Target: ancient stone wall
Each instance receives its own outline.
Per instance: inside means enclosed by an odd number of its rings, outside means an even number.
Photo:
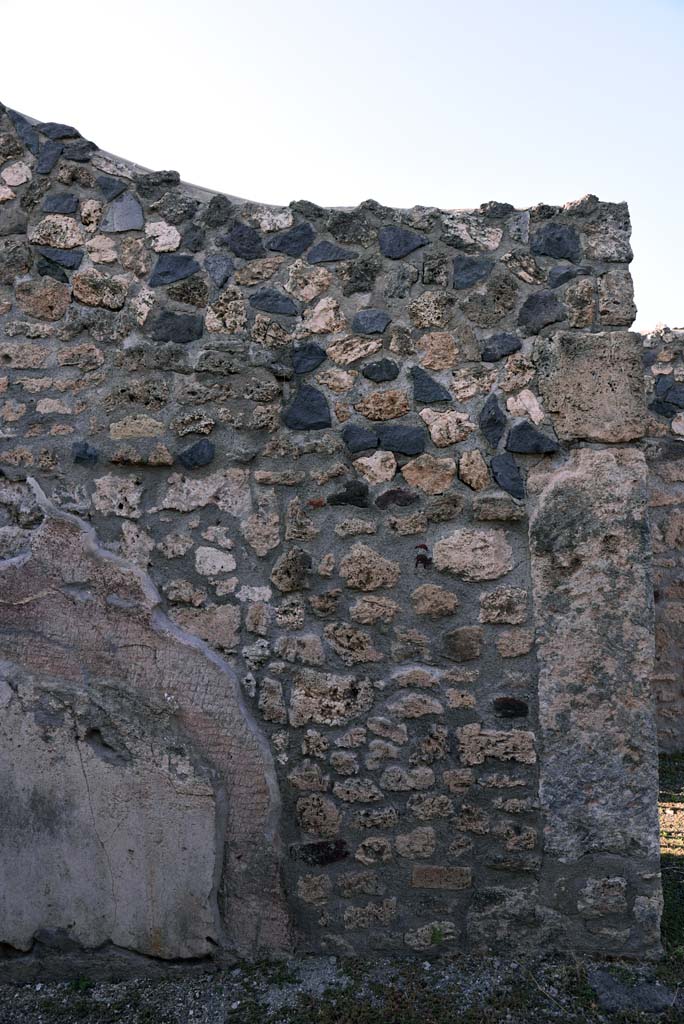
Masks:
[[[15,966],[47,951],[107,949],[170,959],[311,950],[337,952],[557,948],[643,955],[658,952],[660,899],[656,802],[656,739],[650,699],[653,635],[645,459],[638,446],[646,424],[640,337],[627,330],[633,319],[628,209],[589,196],[560,208],[485,203],[478,211],[394,210],[370,201],[353,210],[324,209],[304,201],[279,209],[207,193],[110,157],[63,124],[35,124],[3,108],[0,135],[1,572],[2,706],[0,941]]]

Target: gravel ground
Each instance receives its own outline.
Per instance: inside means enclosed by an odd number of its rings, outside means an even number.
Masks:
[[[161,980],[145,979],[93,984],[83,977],[71,982],[5,986],[0,991],[0,1024],[272,1024],[464,1024],[592,1024],[650,1020],[670,1024],[684,1021],[684,989],[681,998],[671,972],[665,984],[657,978],[661,966],[599,966],[583,961],[523,961],[457,956],[430,962],[388,960],[350,961],[333,958],[308,958],[297,961],[237,967],[226,971]]]

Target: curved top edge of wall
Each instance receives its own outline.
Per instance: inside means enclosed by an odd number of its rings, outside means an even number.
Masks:
[[[419,227],[419,221],[430,214],[482,213],[497,216],[504,212],[531,210],[545,207],[567,212],[582,212],[582,208],[587,202],[596,203],[600,200],[595,195],[589,194],[561,205],[540,203],[528,208],[517,208],[508,203],[492,202],[482,203],[479,208],[442,208],[417,204],[410,208],[390,207],[371,199],[366,200],[354,207],[335,206],[323,207],[305,200],[296,200],[286,205],[265,203],[253,198],[242,197],[185,181],[181,178],[178,184],[196,198],[207,201],[216,196],[223,196],[231,202],[243,206],[252,206],[267,210],[279,211],[294,207],[301,203],[317,208],[323,213],[330,211],[347,211],[369,209],[404,215],[414,222],[412,226]],[[136,176],[153,173],[161,173],[131,160],[120,157],[93,144],[94,148],[89,160],[100,172],[133,181]],[[0,112],[6,111],[17,124],[15,119],[40,132],[42,128],[55,126],[69,129],[75,133],[71,139],[84,139],[79,130],[68,125],[59,125],[55,122],[43,122],[17,111],[0,101]],[[625,202],[603,204],[627,207]]]

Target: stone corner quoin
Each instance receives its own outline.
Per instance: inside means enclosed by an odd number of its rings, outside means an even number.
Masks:
[[[646,406],[640,337],[629,330],[634,318],[628,207],[592,197],[523,211],[495,201],[474,210],[392,209],[370,200],[353,209],[325,209],[305,201],[277,208],[197,190],[169,171],[149,172],[102,152],[69,124],[35,122],[0,105],[0,485],[3,667],[0,695],[4,797],[14,828],[1,832],[0,939],[15,965],[104,946],[165,959],[300,952],[352,953],[564,949],[631,954],[657,954],[659,914],[654,726],[648,696],[653,636],[643,458],[637,446],[655,412]]]

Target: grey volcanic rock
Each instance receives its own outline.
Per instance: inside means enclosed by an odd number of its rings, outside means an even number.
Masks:
[[[515,498],[521,499],[525,498],[525,488],[522,473],[514,458],[506,452],[493,457],[490,464],[493,477],[498,486],[509,493]]]
[[[544,327],[565,319],[565,310],[555,291],[542,291],[529,295],[520,310],[518,318],[518,325],[530,334],[538,334]]]
[[[506,417],[499,404],[496,394],[492,392],[488,397],[480,413],[478,421],[481,430],[484,436],[493,448],[497,447],[506,427]]]
[[[377,383],[393,380],[397,378],[399,374],[399,368],[397,364],[391,360],[387,359],[382,359],[362,367],[362,373],[364,377]]]
[[[314,230],[310,224],[304,222],[271,240],[268,244],[268,249],[295,257],[302,255],[306,250],[313,243],[315,236]]]
[[[523,421],[513,425],[509,432],[506,443],[506,447],[509,452],[536,454],[552,453],[558,450],[559,446],[556,440],[536,428],[528,421]]]
[[[412,367],[411,374],[413,381],[413,390],[415,402],[429,404],[452,401],[452,395],[443,385],[436,381],[427,373],[419,367]]]
[[[142,229],[144,224],[143,212],[140,203],[130,192],[126,192],[112,201],[106,209],[100,225],[100,230],[106,233],[119,233]]]
[[[457,289],[464,289],[485,281],[491,273],[495,265],[493,259],[459,254],[453,258],[453,287]]]
[[[249,301],[254,308],[277,315],[295,316],[297,312],[297,306],[290,297],[281,292],[277,289],[270,287],[263,287],[256,290],[250,297]]]
[[[162,253],[158,258],[149,283],[151,287],[155,287],[171,284],[189,277],[200,271],[200,265],[190,256],[172,253]]]
[[[366,309],[358,312],[354,317],[352,321],[352,330],[357,333],[364,334],[382,334],[385,330],[391,321],[391,317],[383,310],[375,309]]]
[[[203,322],[201,317],[195,314],[177,313],[167,310],[162,310],[151,318],[146,328],[151,338],[157,341],[187,344],[201,337],[203,332]]]
[[[283,421],[291,430],[319,430],[331,426],[331,420],[329,407],[325,396],[315,388],[309,385],[302,385],[299,390],[293,402],[283,414]]]
[[[335,262],[354,258],[357,254],[334,243],[327,241],[321,241],[314,246],[307,254],[307,261],[311,264],[317,264],[329,262]]]
[[[419,248],[427,244],[428,240],[426,236],[415,231],[395,226],[386,226],[381,229],[378,236],[379,246],[383,255],[394,260],[403,258]]]
[[[503,358],[520,350],[522,346],[522,342],[516,335],[505,332],[501,332],[488,338],[481,352],[481,359],[485,362],[496,362]]]
[[[549,222],[530,234],[530,247],[532,252],[539,255],[544,255],[559,259],[566,259],[576,263],[581,257],[581,244],[578,232],[575,228],[568,225],[556,222]]]

